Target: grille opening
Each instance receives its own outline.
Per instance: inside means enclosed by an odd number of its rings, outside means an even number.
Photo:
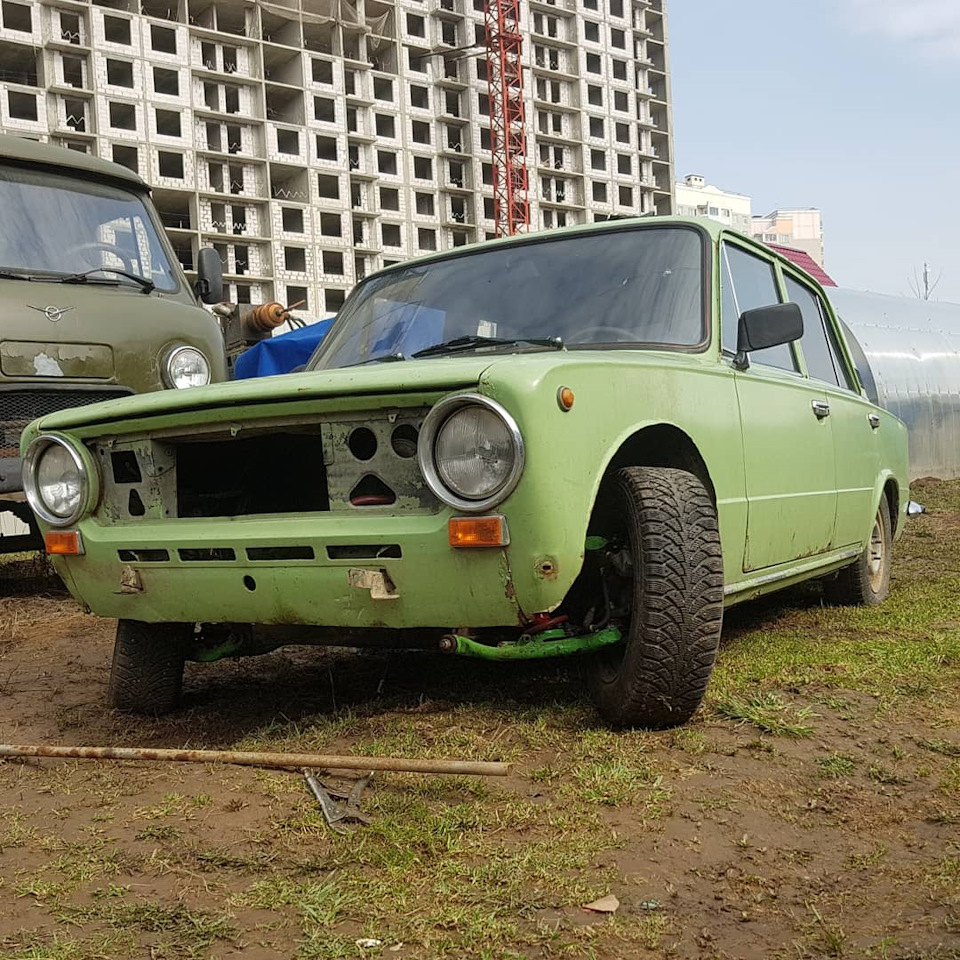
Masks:
[[[125,386],[92,390],[0,390],[0,457],[18,457],[20,436],[24,428],[33,420],[51,413],[72,407],[88,405],[97,402],[122,396],[130,395],[133,391]]]
[[[128,562],[164,562],[169,561],[169,552],[165,549],[118,549],[118,557],[121,561]]]
[[[260,514],[328,511],[329,504],[321,440],[318,427],[310,427],[309,432],[258,434],[223,440],[176,441],[177,516],[182,518],[243,516]]]
[[[281,546],[246,548],[246,555],[248,560],[253,561],[288,560],[313,560],[315,556],[312,546]]]
[[[371,459],[375,454],[378,446],[376,436],[369,428],[360,427],[353,430],[348,439],[348,446],[352,454],[358,459],[364,461]]]
[[[327,554],[329,559],[356,560],[363,560],[385,558],[402,558],[402,551],[399,544],[359,544],[357,545],[331,545],[327,547]]]
[[[233,548],[225,547],[212,547],[210,548],[180,548],[178,552],[180,560],[185,562],[204,561],[231,561],[235,560],[235,552]]]
[[[114,482],[118,484],[135,483],[141,483],[142,477],[136,454],[132,451],[119,451],[111,453],[111,462]]]
[[[350,493],[350,503],[354,506],[392,505],[396,500],[396,494],[379,478],[371,474],[367,474],[359,482]]]
[[[128,511],[130,515],[139,517],[144,515],[146,511],[143,502],[136,489],[131,489],[129,494],[128,503]]]
[[[405,459],[413,458],[417,454],[418,430],[410,424],[401,424],[396,427],[391,436],[391,446],[396,455]]]

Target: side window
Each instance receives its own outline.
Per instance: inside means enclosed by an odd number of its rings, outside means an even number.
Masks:
[[[819,297],[791,277],[786,277],[785,282],[788,298],[800,307],[803,318],[803,333],[801,344],[809,375],[814,378],[838,386],[842,385],[827,338]]]
[[[721,324],[723,349],[735,352],[736,348],[738,318],[744,311],[780,302],[774,269],[772,264],[735,246],[724,243],[721,250],[723,265],[721,280],[722,308]],[[767,365],[793,372],[797,370],[790,344],[783,344],[754,352],[750,355],[751,363]]]

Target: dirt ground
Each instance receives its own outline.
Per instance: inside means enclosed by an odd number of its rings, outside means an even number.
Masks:
[[[6,564],[0,582],[0,742],[259,749],[508,759],[514,772],[504,781],[379,775],[360,805],[375,821],[347,837],[330,834],[299,774],[246,768],[50,760],[0,762],[0,959],[150,958],[515,957],[807,958],[814,957],[960,958],[960,485],[927,483],[913,493],[930,507],[898,544],[893,596],[880,611],[830,610],[810,588],[730,611],[712,691],[696,719],[681,730],[657,734],[605,731],[584,698],[578,664],[490,665],[428,655],[333,652],[297,647],[254,659],[188,666],[183,710],[155,721],[112,714],[104,704],[115,623],[82,615],[37,563]],[[611,893],[620,907],[607,916],[582,905]]]

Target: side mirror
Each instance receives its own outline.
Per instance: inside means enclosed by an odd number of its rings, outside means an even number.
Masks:
[[[747,353],[783,344],[802,338],[803,333],[803,321],[801,309],[796,303],[780,303],[744,311],[739,318],[737,353],[735,364],[740,368],[747,367]]]
[[[194,285],[194,293],[204,304],[213,304],[221,302],[223,297],[222,263],[219,255],[213,247],[205,247],[199,250],[197,271],[198,277]]]

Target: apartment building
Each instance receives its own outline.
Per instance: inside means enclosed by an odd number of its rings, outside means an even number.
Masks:
[[[681,215],[695,217],[706,217],[722,223],[748,235],[751,233],[751,200],[749,196],[729,191],[708,183],[702,175],[691,174],[675,184],[675,198],[676,212]]]
[[[200,245],[214,245],[223,259],[229,300],[255,303],[275,299],[321,316],[337,311],[353,283],[385,264],[491,237],[494,231],[483,0],[1,0],[0,5],[0,132],[47,140],[124,164],[150,182],[161,217],[183,267],[192,270]],[[672,210],[673,177],[666,0],[528,0],[522,6],[531,230]]]
[[[800,249],[809,254],[820,267],[824,267],[824,242],[821,211],[817,208],[779,208],[764,216],[753,216],[751,227],[752,235],[765,242],[782,244]]]

